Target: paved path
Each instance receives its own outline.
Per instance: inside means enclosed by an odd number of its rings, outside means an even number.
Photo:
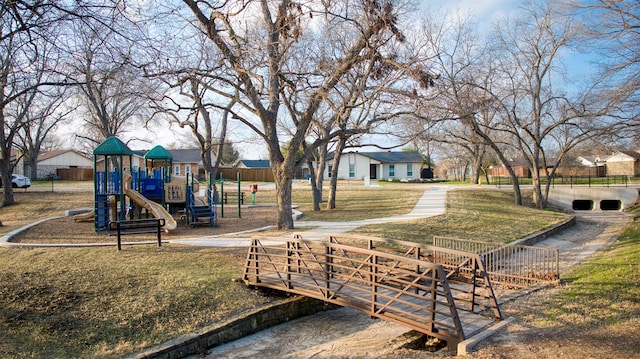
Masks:
[[[393,216],[381,218],[344,222],[319,222],[311,221],[297,222],[296,227],[312,226],[317,228],[309,230],[312,232],[330,232],[335,233],[351,231],[356,228],[372,224],[376,224],[396,222],[420,219],[444,214],[446,207],[446,197],[447,187],[434,187],[425,191],[412,210],[407,214]]]
[[[365,225],[412,220],[440,215],[445,213],[446,205],[446,193],[449,187],[443,186],[431,188],[425,191],[412,210],[408,214],[380,218],[354,221],[336,222],[304,221],[295,221],[295,227],[301,229],[305,227],[316,227],[306,232],[314,232],[335,233],[346,232]],[[231,238],[224,234],[220,235],[204,237],[170,240],[170,242],[193,245],[203,246],[230,247],[249,246],[251,238],[250,233],[252,232],[247,232],[248,236],[240,238]]]

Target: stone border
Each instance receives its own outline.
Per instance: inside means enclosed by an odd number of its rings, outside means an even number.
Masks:
[[[181,336],[128,357],[130,359],[168,359],[181,358],[191,355],[203,354],[210,348],[224,344],[288,321],[317,313],[323,311],[338,308],[338,306],[328,305],[321,301],[302,296],[298,296],[274,303],[246,313],[241,314],[221,323],[206,327],[194,333]]]
[[[531,246],[539,242],[572,226],[576,224],[576,216],[570,216],[572,217],[552,227],[542,230],[522,238],[509,243],[507,244],[514,245],[527,245]]]

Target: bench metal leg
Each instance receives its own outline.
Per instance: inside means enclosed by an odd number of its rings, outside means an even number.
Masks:
[[[120,223],[118,223],[116,224],[117,228],[117,251],[121,251],[121,232]]]
[[[161,227],[159,219],[157,222],[157,233],[158,247],[161,247]]]

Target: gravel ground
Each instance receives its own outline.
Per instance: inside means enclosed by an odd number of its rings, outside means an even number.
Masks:
[[[402,344],[415,334],[396,324],[374,319],[353,310],[342,308],[289,322],[225,345],[211,349],[205,358],[413,358],[448,358],[454,356],[445,349],[434,352],[405,348]],[[526,320],[527,316],[541,309],[539,305],[560,292],[565,284],[523,295],[500,304],[504,317],[514,317],[515,321],[478,344],[472,353],[462,357],[473,358],[619,358],[637,357],[640,345],[637,339],[640,332],[640,323],[637,318],[629,322],[606,328],[562,323],[544,327]],[[576,225],[539,243],[540,246],[559,248],[561,261],[561,278],[575,266],[614,240],[628,222],[628,218],[621,214],[588,213],[579,215]]]

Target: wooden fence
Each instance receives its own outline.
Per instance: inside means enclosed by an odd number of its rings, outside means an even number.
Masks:
[[[55,170],[59,180],[74,180],[78,181],[93,180],[93,174],[94,172],[92,168],[70,168],[62,169],[63,168]]]
[[[274,182],[273,171],[269,168],[264,169],[232,168],[218,168],[218,178],[219,180],[221,173],[225,179],[232,180],[236,181],[238,173],[240,173],[241,181],[268,182]]]

